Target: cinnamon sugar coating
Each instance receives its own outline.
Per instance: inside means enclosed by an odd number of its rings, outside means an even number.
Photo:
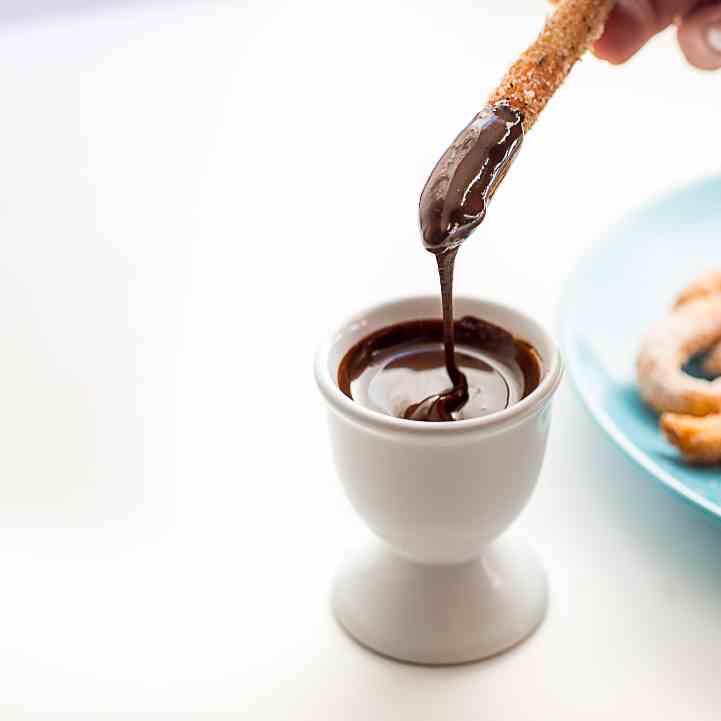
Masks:
[[[523,128],[526,133],[534,124],[551,97],[562,84],[573,66],[602,33],[608,16],[616,0],[563,0],[546,23],[544,28],[536,40],[510,68],[499,85],[489,98],[490,105],[505,101],[524,115]]]

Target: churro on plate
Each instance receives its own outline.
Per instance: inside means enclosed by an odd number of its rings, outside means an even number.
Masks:
[[[661,414],[661,428],[670,442],[677,447],[689,462],[701,464],[721,463],[721,377],[709,378],[695,377],[685,372],[684,366],[695,357],[703,356],[701,367],[710,376],[718,376],[721,369],[721,271],[712,271],[697,278],[684,289],[677,299],[669,315],[652,328],[643,340],[637,360],[637,380],[641,396],[654,409]]]
[[[677,296],[674,307],[678,308],[693,300],[704,298],[718,294],[721,294],[721,270],[713,270],[704,273],[696,278],[684,288],[682,292]]]
[[[701,378],[696,378],[684,372],[683,368],[690,359],[721,342],[721,293],[709,296],[690,301],[675,309],[649,332],[643,340],[637,361],[637,375],[640,392],[645,401],[659,412],[673,412],[699,416],[721,411],[721,379],[711,381]]]
[[[713,414],[700,417],[670,413],[664,413],[661,417],[661,427],[668,440],[681,451],[686,460],[692,463],[702,465],[711,465],[721,463],[721,414]]]

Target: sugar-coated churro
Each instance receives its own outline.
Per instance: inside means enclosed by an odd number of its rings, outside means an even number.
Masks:
[[[523,128],[525,133],[531,128],[554,93],[561,85],[574,65],[595,40],[601,36],[608,16],[616,0],[563,0],[546,23],[543,30],[535,41],[510,68],[498,87],[490,96],[489,105],[506,102],[523,114]]]
[[[637,361],[637,379],[642,398],[660,413],[666,411],[697,416],[702,416],[713,413],[721,413],[721,378],[711,381],[692,377],[683,371],[683,367],[692,356],[715,346],[721,341],[721,294],[713,294],[687,301],[675,309],[649,332],[643,340]]]
[[[704,273],[697,277],[683,289],[676,299],[674,307],[678,308],[692,300],[715,294],[721,293],[721,270],[712,270]]]
[[[637,361],[638,381],[641,395],[655,409],[661,413],[660,426],[666,437],[690,463],[706,465],[721,463],[721,377],[711,381],[692,377],[683,371],[684,364],[695,354],[705,352],[704,371],[713,376],[721,376],[721,271],[715,270],[704,273],[693,280],[677,297],[670,315],[653,329],[644,339]]]
[[[671,413],[664,413],[661,418],[661,427],[668,440],[681,451],[686,460],[694,464],[709,465],[721,463],[721,414],[713,414],[702,417],[698,417]]]
[[[677,308],[693,300],[716,294],[721,294],[721,270],[716,269],[704,273],[697,277],[677,296],[674,307]],[[704,372],[710,376],[721,376],[721,342],[708,351],[702,365]]]
[[[702,367],[705,374],[715,377],[717,376],[721,376],[721,343],[719,343],[709,351],[703,361]]]

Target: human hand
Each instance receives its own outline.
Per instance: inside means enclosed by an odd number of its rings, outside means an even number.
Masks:
[[[721,2],[705,0],[619,0],[608,20],[604,34],[594,45],[594,53],[601,58],[615,64],[623,63],[631,57],[655,35],[673,24],[677,26],[678,42],[689,63],[701,69],[710,70],[721,68]]]

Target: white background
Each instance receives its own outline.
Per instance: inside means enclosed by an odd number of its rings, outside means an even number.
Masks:
[[[432,0],[172,2],[4,1],[0,19],[0,718],[143,717],[206,718],[213,712],[260,721],[417,720],[718,719],[721,712],[721,532],[636,469],[600,434],[567,385],[560,394],[541,485],[519,523],[544,556],[552,582],[549,619],[528,643],[486,663],[436,670],[396,664],[355,646],[335,625],[327,608],[327,587],[345,550],[366,537],[335,481],[321,408],[311,375],[313,345],[331,325],[356,308],[394,295],[436,290],[433,260],[420,247],[415,215],[419,190],[441,151],[479,107],[507,64],[535,35],[546,7],[532,0]],[[464,248],[457,269],[457,289],[516,304],[554,327],[564,278],[585,248],[626,209],[657,193],[720,167],[721,78],[686,68],[669,34],[624,69],[585,60],[534,129],[481,230]]]

